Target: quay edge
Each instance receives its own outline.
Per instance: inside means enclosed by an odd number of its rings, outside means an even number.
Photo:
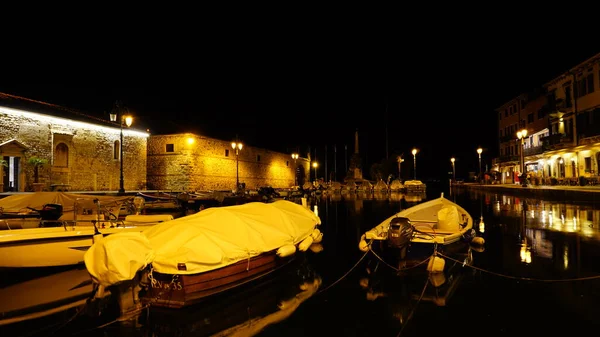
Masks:
[[[461,184],[452,185],[452,188],[457,190],[464,189],[506,194],[520,197],[546,199],[544,200],[563,201],[596,204],[600,204],[600,186],[533,186],[531,185],[524,187],[520,185],[504,184],[489,184],[465,183]]]

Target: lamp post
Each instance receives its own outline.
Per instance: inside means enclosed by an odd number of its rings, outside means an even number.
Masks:
[[[236,159],[236,187],[235,192],[237,193],[239,190],[239,151],[241,151],[243,147],[242,143],[238,141],[235,141],[231,143],[232,149],[236,150],[235,151]]]
[[[418,151],[415,147],[412,151],[413,157],[413,164],[414,168],[413,166],[414,176],[414,180],[416,180],[416,155]]]
[[[117,118],[119,118],[120,132],[120,145],[119,143],[120,150],[120,154],[119,158],[120,162],[120,173],[119,190],[119,194],[125,194],[124,184],[123,155],[123,125],[130,127],[133,121],[133,117],[127,114],[128,110],[122,107],[120,102],[116,102],[115,105],[110,114],[110,122],[117,122]]]
[[[450,160],[452,164],[452,170],[453,174],[452,177],[452,181],[455,182],[455,159],[453,156]]]
[[[297,153],[292,153],[291,156],[294,160],[294,186],[297,186],[297,160],[299,156]]]
[[[477,150],[478,155],[479,159],[479,178],[480,184],[482,181],[482,173],[481,158],[481,154],[483,150],[480,146]]]
[[[317,180],[317,170],[318,164],[316,161],[312,163],[312,165],[314,169],[315,183]]]
[[[521,144],[520,149],[520,165],[521,176],[520,178],[522,187],[527,185],[526,181],[526,177],[524,161],[524,140],[527,135],[527,129],[523,129],[517,132],[517,136],[520,141]]]

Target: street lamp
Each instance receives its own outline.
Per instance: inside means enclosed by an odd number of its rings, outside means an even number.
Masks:
[[[526,179],[525,181],[526,175],[525,171],[524,158],[524,140],[527,135],[527,129],[523,129],[517,132],[517,136],[521,143],[520,154],[520,164],[521,178],[520,176],[522,186],[526,186]]]
[[[123,194],[125,192],[124,185],[123,159],[123,125],[130,127],[133,121],[133,117],[127,114],[128,110],[122,107],[120,102],[116,102],[115,105],[110,114],[110,122],[116,122],[119,116],[120,134],[120,145],[119,143],[120,151],[120,175],[119,190],[119,194]]]
[[[452,179],[454,183],[455,181],[455,159],[453,156],[450,160],[452,164],[453,179]]]
[[[297,153],[292,153],[291,156],[294,160],[294,178],[295,178],[294,182],[294,186],[297,186],[297,160],[299,156]]]
[[[418,151],[415,147],[412,151],[413,157],[413,163],[414,169],[413,167],[414,175],[414,180],[416,180],[416,154]]]
[[[482,174],[481,157],[482,149],[481,147],[477,149],[477,151],[479,159],[479,178],[480,184],[482,181]]]
[[[231,143],[232,149],[236,150],[235,151],[236,159],[236,186],[235,193],[239,192],[239,151],[241,151],[243,147],[242,143],[238,141],[239,142],[233,142]]]
[[[317,170],[318,164],[316,161],[312,163],[312,165],[314,169],[315,183],[317,180]]]

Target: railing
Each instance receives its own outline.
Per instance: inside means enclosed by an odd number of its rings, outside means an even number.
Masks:
[[[525,157],[526,156],[541,154],[544,152],[544,147],[542,146],[535,146],[537,147],[525,148],[523,153]]]

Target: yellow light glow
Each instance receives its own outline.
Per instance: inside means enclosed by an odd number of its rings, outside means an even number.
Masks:
[[[187,143],[191,145],[194,144],[195,140],[194,138],[190,137],[188,138],[187,139]]]
[[[132,125],[133,121],[133,117],[129,115],[125,116],[124,117],[126,126],[129,127]]]
[[[416,154],[418,151],[415,147],[412,151],[413,156],[416,155]]]
[[[42,123],[53,124],[72,129],[85,129],[109,133],[120,134],[120,128],[109,127],[83,122],[76,121],[64,118],[55,117],[21,110],[3,107],[0,107],[0,114],[4,114],[33,119]],[[127,129],[129,130],[123,130],[124,135],[140,137],[145,138],[149,137],[149,133],[138,131]]]

